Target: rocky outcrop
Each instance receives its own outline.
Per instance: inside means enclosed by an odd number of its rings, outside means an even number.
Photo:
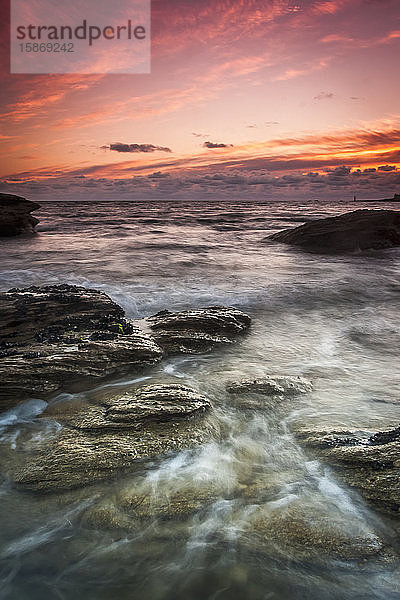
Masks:
[[[0,237],[10,237],[22,234],[31,234],[35,233],[35,227],[39,221],[30,213],[40,208],[40,205],[24,198],[13,194],[0,193]]]
[[[161,349],[148,334],[124,318],[124,311],[105,294],[98,291],[70,285],[53,286],[12,289],[0,295],[1,332],[0,337],[0,410],[7,408],[27,395],[48,394],[75,380],[91,377],[102,377],[132,368],[146,366],[160,360],[163,354]]]
[[[0,411],[8,408],[28,395],[47,395],[74,381],[102,377],[153,364],[161,359],[166,352],[183,352],[196,353],[209,350],[218,344],[230,344],[250,326],[250,317],[235,308],[225,307],[213,307],[176,313],[164,311],[148,319],[150,333],[138,324],[125,318],[123,309],[101,291],[70,285],[57,285],[19,289],[15,288],[0,294]]]
[[[164,490],[158,487],[156,494],[149,484],[138,489],[131,484],[119,490],[117,494],[103,498],[97,503],[86,511],[82,519],[83,524],[90,528],[110,530],[114,529],[123,530],[137,530],[140,526],[140,522],[146,521],[150,523],[157,519],[161,521],[184,521],[198,511],[207,508],[218,499],[220,490],[211,484],[205,485],[199,485],[198,481],[196,486],[187,485],[177,490],[168,489]]]
[[[19,487],[30,490],[46,492],[77,487],[109,478],[115,475],[132,471],[145,459],[157,457],[165,453],[195,446],[217,432],[217,427],[208,414],[212,403],[205,396],[188,387],[175,384],[161,384],[141,387],[133,392],[111,398],[100,405],[88,405],[75,410],[60,410],[56,403],[43,413],[41,418],[54,419],[62,426],[51,440],[40,441],[36,444],[20,442],[17,454],[3,453],[1,471]]]
[[[306,250],[324,253],[341,253],[372,249],[384,249],[400,245],[400,212],[391,210],[369,210],[365,209],[347,213],[336,217],[332,217],[310,221],[298,227],[278,232],[269,236],[266,240],[280,242],[300,247]]]
[[[230,344],[249,329],[251,320],[249,316],[234,307],[213,306],[205,308],[174,313],[164,310],[147,319],[156,342],[168,353],[201,353],[209,350],[220,344]]]
[[[333,467],[339,478],[352,487],[356,488],[374,508],[398,518],[400,514],[400,427],[389,431],[379,432],[371,435],[371,432],[350,430],[316,430],[302,429],[296,433],[298,438],[305,446],[313,449],[319,456]]]

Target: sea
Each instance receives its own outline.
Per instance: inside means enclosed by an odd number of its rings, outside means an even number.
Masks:
[[[400,287],[400,248],[338,255],[312,253],[266,240],[269,234],[313,219],[336,215],[358,208],[398,208],[398,204],[282,200],[178,200],[142,201],[39,201],[37,236],[1,239],[0,291],[16,287],[67,283],[102,290],[123,307],[129,319],[142,319],[165,309],[172,311],[216,305],[235,306],[252,317],[251,331],[236,344],[204,354],[170,357],[146,372],[145,384],[164,379],[186,384],[210,396],[223,435],[194,449],[173,453],[147,463],[136,473],[65,494],[33,494],[16,490],[6,478],[0,479],[0,598],[15,600],[400,600],[400,573],[393,525],[385,516],[371,509],[355,489],[345,486],[327,464],[299,444],[296,432],[301,428],[376,431],[399,426],[400,343],[399,299]],[[0,416],[0,446],[19,452],[20,437],[38,440],[55,434],[51,422],[38,418],[49,403],[89,400],[104,385],[99,382],[88,387],[61,390],[49,398],[32,397]],[[244,407],[225,391],[226,382],[269,375],[303,376],[313,382],[312,392],[273,403],[266,400]],[[91,523],[86,516],[94,506],[113,506],[128,489],[145,497],[150,514],[129,530]],[[324,547],[324,540],[382,543],[390,550],[386,559],[349,559]],[[188,496],[197,500],[192,511],[159,513],[159,503]],[[106,382],[118,392],[137,387],[141,375],[133,372]]]

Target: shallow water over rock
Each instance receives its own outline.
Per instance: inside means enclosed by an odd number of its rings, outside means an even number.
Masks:
[[[94,383],[70,382],[44,400],[38,395],[0,415],[1,451],[9,460],[30,460],[39,447],[51,443],[67,429],[57,415],[102,405],[111,397],[126,397],[142,386],[172,383],[190,387],[212,403],[212,434],[192,447],[149,458],[136,469],[84,487],[45,495],[16,488],[6,476],[0,482],[0,539],[2,596],[13,600],[60,599],[106,600],[139,598],[145,600],[303,600],[396,600],[399,596],[399,545],[396,521],[368,505],[356,487],[349,487],[320,453],[298,437],[299,429],[359,431],[361,435],[398,428],[398,340],[399,250],[344,257],[317,257],[287,247],[264,246],[261,241],[268,233],[308,217],[344,213],[346,206],[227,205],[198,203],[190,205],[79,205],[45,205],[37,238],[29,241],[8,240],[2,275],[2,288],[66,282],[103,290],[127,311],[128,318],[145,318],[161,310],[178,311],[210,305],[232,305],[252,316],[251,329],[237,344],[214,348],[210,353],[171,356],[139,373],[130,372]],[[295,393],[282,382],[301,382],[301,393]],[[245,381],[247,385],[231,393],[226,386]],[[273,381],[277,393],[265,394],[265,383]],[[247,382],[264,381],[257,390]],[[102,217],[115,223],[99,226]]]

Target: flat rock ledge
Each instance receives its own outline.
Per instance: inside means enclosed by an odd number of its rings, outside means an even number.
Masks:
[[[17,451],[17,458],[4,456],[2,470],[18,487],[33,491],[50,492],[75,488],[110,478],[117,474],[127,473],[140,466],[143,460],[159,457],[169,452],[193,447],[217,434],[218,428],[210,413],[211,403],[207,397],[188,387],[177,384],[160,384],[140,387],[133,392],[112,398],[99,405],[87,405],[75,411],[59,411],[56,404],[50,405],[40,418],[55,419],[62,426],[52,439],[33,445],[30,441],[25,448],[23,440]]]
[[[301,429],[295,433],[300,442],[314,451],[335,470],[336,474],[348,485],[355,488],[363,495],[367,502],[377,510],[395,517],[400,518],[400,427],[392,430],[374,433],[365,431],[350,430],[319,430]]]
[[[250,317],[236,308],[220,306],[212,306],[205,308],[174,313],[167,310],[162,311],[147,319],[149,325],[156,342],[168,353],[187,353],[194,354],[208,351],[220,344],[232,344],[238,337],[249,329],[251,321]]]
[[[310,221],[298,227],[281,231],[268,236],[264,241],[274,241],[301,247],[303,249],[323,253],[343,253],[373,249],[377,250],[400,246],[400,211],[388,210],[374,210],[362,209],[337,216]]]
[[[149,335],[124,318],[124,311],[103,292],[70,285],[55,285],[11,290],[0,294],[0,410],[5,410],[29,395],[40,395],[52,393],[74,380],[103,377],[132,368],[143,367],[161,360],[164,352]]]
[[[40,208],[40,204],[27,200],[23,197],[11,194],[0,193],[0,237],[11,237],[23,234],[31,234],[35,233],[35,227],[39,221],[30,214]]]

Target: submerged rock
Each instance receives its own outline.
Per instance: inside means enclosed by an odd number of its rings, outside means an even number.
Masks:
[[[0,410],[8,408],[28,395],[45,394],[55,391],[74,380],[90,377],[102,377],[134,367],[141,367],[159,361],[164,353],[148,334],[124,318],[124,311],[103,292],[70,285],[56,285],[12,290],[0,294],[0,321],[1,325],[0,344]]]
[[[297,432],[297,436],[302,443],[316,451],[320,457],[331,465],[339,477],[350,486],[356,488],[375,509],[396,517],[400,517],[400,428],[389,431],[378,432],[371,435],[371,432],[352,430],[316,430],[302,429]]]
[[[329,558],[349,561],[356,561],[372,559],[380,559],[389,560],[393,557],[390,552],[386,553],[385,545],[378,535],[371,531],[365,530],[357,523],[350,524],[345,520],[338,519],[316,512],[313,506],[303,506],[301,501],[295,501],[292,505],[281,510],[268,511],[261,507],[255,512],[250,521],[250,525],[244,535],[242,543],[248,548],[259,553],[267,554],[302,561],[323,562]]]
[[[227,383],[226,388],[229,393],[239,394],[246,393],[253,393],[270,396],[291,396],[308,392],[312,390],[312,383],[308,380],[299,376],[268,376],[254,379],[244,379],[238,382],[233,382]]]
[[[6,459],[1,471],[17,484],[25,489],[46,492],[72,488],[109,478],[113,475],[131,471],[144,459],[154,458],[170,451],[193,447],[217,432],[217,427],[206,414],[211,407],[210,401],[203,395],[188,387],[176,384],[142,386],[134,392],[108,400],[99,405],[88,405],[75,411],[58,412],[55,404],[42,414],[42,418],[55,418],[63,426],[52,440],[26,452],[21,447],[17,455],[17,464]]]
[[[210,506],[218,497],[218,491],[212,485],[204,486],[192,487],[187,486],[176,490],[156,490],[137,490],[133,487],[126,487],[113,496],[102,500],[87,510],[83,516],[82,522],[90,528],[111,530],[116,529],[133,530],[138,529],[143,521],[154,522],[155,518],[159,521],[183,521],[195,513]]]
[[[364,209],[343,214],[339,216],[310,221],[298,227],[281,231],[270,235],[266,240],[276,241],[301,247],[306,250],[330,253],[338,253],[372,249],[384,249],[400,245],[400,212],[391,210],[372,210]]]
[[[218,344],[232,344],[238,337],[249,329],[251,321],[250,317],[234,307],[214,306],[205,308],[174,313],[164,310],[147,319],[149,325],[158,344],[169,353],[200,353],[210,350]]]
[[[261,408],[266,409],[272,414],[278,417],[278,405],[282,404],[285,399],[292,398],[298,395],[306,393],[312,390],[312,385],[310,381],[302,377],[294,376],[266,376],[255,379],[245,379],[235,382],[227,382],[226,389],[231,396],[233,404],[243,409],[248,409],[252,410]]]
[[[40,204],[27,200],[23,197],[12,194],[0,193],[0,237],[10,237],[22,234],[31,234],[35,233],[35,227],[39,221],[34,217],[30,213],[40,208]]]

